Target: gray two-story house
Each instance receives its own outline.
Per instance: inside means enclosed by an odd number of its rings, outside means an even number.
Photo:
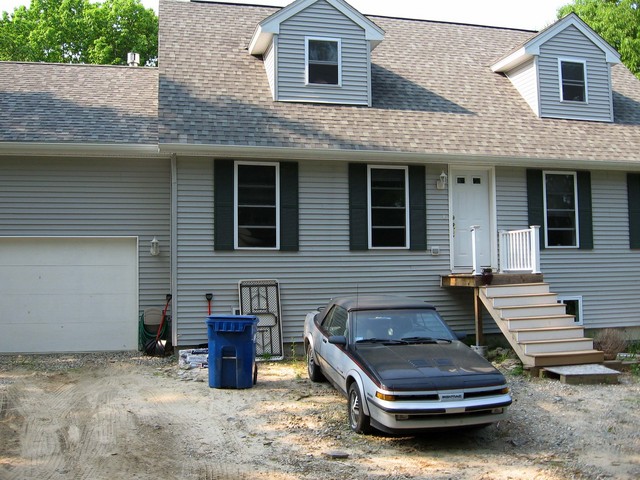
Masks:
[[[541,32],[362,15],[343,0],[296,0],[284,9],[208,2],[160,0],[160,68],[0,63],[0,123],[0,264],[2,309],[0,351],[74,351],[124,349],[136,347],[139,312],[163,305],[166,293],[172,293],[172,341],[182,347],[206,342],[207,292],[214,314],[257,313],[265,333],[258,350],[280,356],[284,345],[301,341],[304,314],[336,295],[390,293],[422,298],[436,305],[454,329],[481,332],[483,310],[485,332],[504,332],[527,366],[599,360],[585,329],[622,328],[638,336],[640,291],[633,279],[640,266],[640,148],[640,82],[621,64],[618,53],[573,13]],[[482,269],[492,268],[495,287],[482,287]],[[155,237],[160,249],[149,251]]]

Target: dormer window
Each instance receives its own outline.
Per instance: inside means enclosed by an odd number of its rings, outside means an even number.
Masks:
[[[561,101],[582,102],[587,102],[586,75],[586,65],[584,61],[571,59],[559,59],[559,69],[561,89],[560,88],[561,97]]]
[[[341,85],[341,43],[340,39],[305,37],[306,45],[306,71],[307,75],[306,84],[323,85]]]

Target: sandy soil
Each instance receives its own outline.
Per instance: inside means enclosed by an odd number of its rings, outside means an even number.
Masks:
[[[352,433],[346,425],[346,401],[327,384],[313,384],[307,379],[303,362],[261,363],[258,384],[249,390],[209,389],[206,370],[182,372],[175,360],[140,358],[133,354],[89,356],[0,357],[0,479],[173,479],[190,480],[259,479],[282,480],[305,479],[606,479],[640,479],[640,383],[637,376],[623,375],[620,385],[596,386],[567,386],[556,380],[509,376],[515,401],[508,420],[481,430],[400,437],[385,435],[363,436]]]

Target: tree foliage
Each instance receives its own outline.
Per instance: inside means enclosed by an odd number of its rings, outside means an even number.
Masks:
[[[137,0],[106,0],[101,3],[93,3],[89,0],[31,0],[30,7],[20,6],[11,13],[3,12],[0,21],[0,61],[19,61],[65,63],[126,64],[128,51],[140,53],[140,64],[155,65],[157,61],[158,39],[158,19],[153,9],[147,9]]]
[[[559,19],[570,13],[574,12],[605,40],[620,53],[622,61],[636,76],[640,76],[640,4],[637,0],[576,0],[571,4],[565,5],[558,10]]]

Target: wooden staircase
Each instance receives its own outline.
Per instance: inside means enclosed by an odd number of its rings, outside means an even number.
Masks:
[[[584,337],[584,327],[575,325],[574,316],[566,314],[566,306],[558,302],[556,294],[550,292],[547,283],[524,283],[520,284],[492,285],[480,287],[478,293],[480,299],[503,333],[523,363],[526,368],[597,363],[603,363],[604,353],[594,349],[592,339]]]

